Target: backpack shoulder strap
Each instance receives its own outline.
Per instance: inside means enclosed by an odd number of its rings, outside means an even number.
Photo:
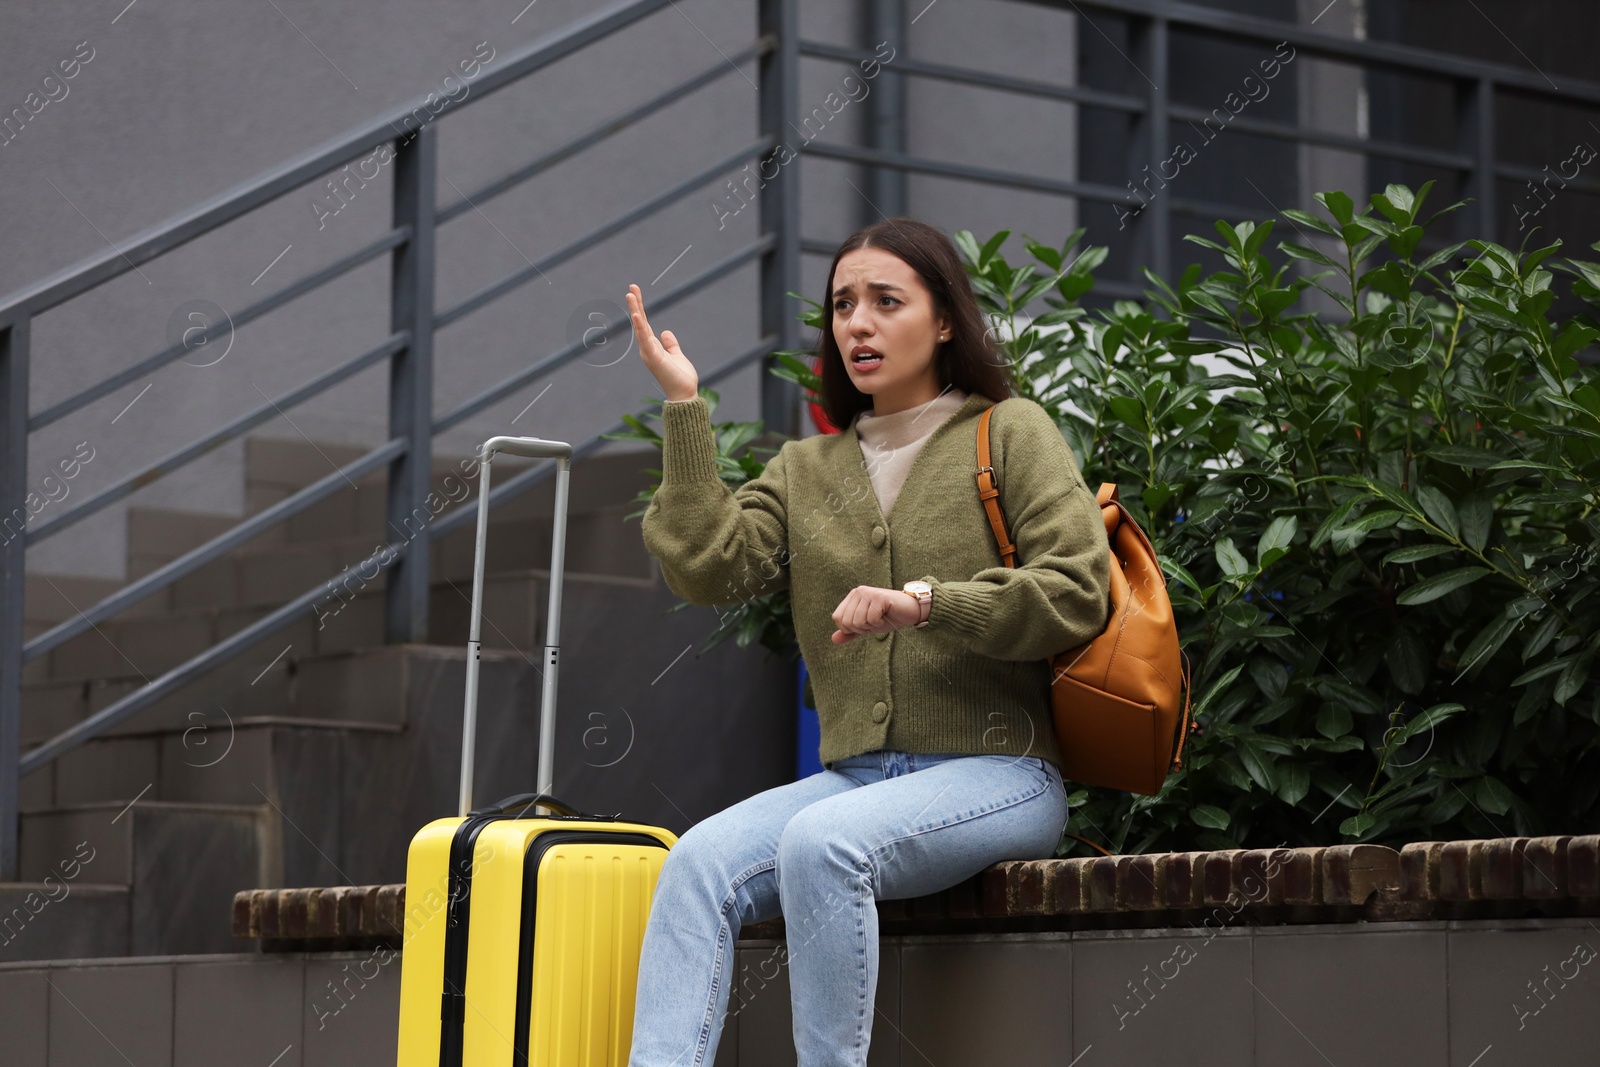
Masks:
[[[999,504],[999,489],[994,469],[991,465],[990,440],[990,418],[996,405],[990,405],[980,416],[977,432],[977,444],[978,466],[976,473],[979,496],[984,506],[1004,564],[1013,569],[1016,565],[1016,546],[1010,539],[1005,520]]]

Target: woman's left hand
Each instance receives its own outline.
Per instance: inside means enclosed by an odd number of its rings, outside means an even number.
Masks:
[[[887,632],[914,625],[921,620],[921,607],[916,598],[902,590],[863,586],[857,586],[849,592],[832,613],[832,619],[839,628],[832,634],[831,641],[836,644],[843,644],[867,633]]]

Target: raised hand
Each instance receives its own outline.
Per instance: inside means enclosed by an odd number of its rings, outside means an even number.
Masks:
[[[658,339],[649,324],[644,309],[641,289],[635,284],[630,284],[626,298],[640,354],[647,367],[660,385],[669,401],[692,400],[698,393],[698,373],[682,351],[672,330],[665,330]]]

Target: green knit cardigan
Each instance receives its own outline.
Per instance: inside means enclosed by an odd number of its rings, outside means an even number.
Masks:
[[[819,756],[823,765],[877,748],[926,753],[1027,755],[1061,763],[1050,707],[1050,672],[1046,657],[1091,640],[1103,631],[1109,614],[1110,554],[1099,507],[1059,429],[1045,408],[1022,396],[996,402],[975,392],[923,441],[888,518],[881,513],[852,419],[845,431],[784,442],[759,476],[732,490],[718,475],[714,432],[706,398],[663,405],[663,479],[642,519],[642,536],[672,592],[694,605],[730,607],[788,587],[798,643],[809,672],[820,724]],[[832,643],[834,608],[858,585],[897,589],[912,578],[928,581],[933,589],[928,624]],[[1001,491],[1000,500],[1018,556],[1016,569],[1005,567],[977,491],[977,418],[991,405],[991,458]]]

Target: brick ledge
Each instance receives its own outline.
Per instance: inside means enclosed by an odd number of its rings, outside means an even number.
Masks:
[[[1158,927],[1200,925],[1209,918],[1243,925],[1600,915],[1600,835],[1412,843],[1398,850],[1371,844],[999,862],[943,892],[917,898],[876,902],[882,935]],[[264,951],[330,950],[401,945],[405,910],[405,885],[243,890],[233,900],[233,936],[257,940]],[[743,927],[740,939],[783,938],[782,918]]]

